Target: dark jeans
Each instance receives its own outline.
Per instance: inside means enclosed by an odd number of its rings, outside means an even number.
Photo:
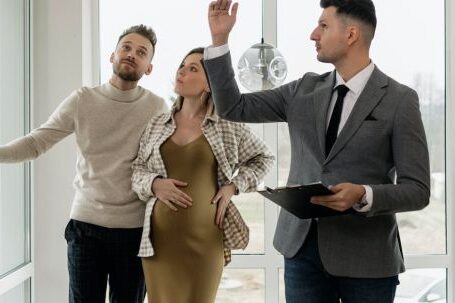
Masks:
[[[65,230],[65,236],[68,246],[68,266],[70,282],[69,303],[105,303],[106,288],[108,280],[110,290],[109,297],[111,303],[143,303],[145,295],[145,283],[140,259],[137,255],[141,238],[142,228],[127,229],[107,228],[74,220],[70,220]]]
[[[392,303],[394,299],[396,288],[399,283],[398,276],[383,278],[354,278],[338,277],[328,274],[322,265],[318,249],[317,234],[317,223],[313,221],[309,234],[298,254],[293,258],[285,258],[285,294],[287,303],[336,303],[340,302],[347,303]]]

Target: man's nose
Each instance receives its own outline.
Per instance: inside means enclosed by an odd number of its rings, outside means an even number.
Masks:
[[[316,41],[317,39],[316,29],[314,29],[310,35],[310,40]]]
[[[134,53],[130,52],[127,54],[127,56],[129,59],[134,61],[135,59]]]

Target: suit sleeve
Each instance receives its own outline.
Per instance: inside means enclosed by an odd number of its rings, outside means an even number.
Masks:
[[[241,94],[235,79],[235,75],[232,66],[230,53],[218,57],[203,61],[216,109],[219,116],[225,119],[233,121],[254,123],[273,122],[283,122],[287,121],[287,109],[297,88],[299,81],[297,80],[274,89],[251,93]]]
[[[76,115],[78,94],[76,91],[62,102],[45,123],[38,128],[34,129],[30,134],[16,139],[3,146],[0,147],[0,162],[7,163],[16,163],[34,159],[44,153],[57,143],[67,136],[74,132]]]
[[[410,90],[404,98],[400,100],[394,120],[393,133],[391,138],[392,142],[393,156],[396,172],[396,184],[372,185],[374,199],[372,207],[368,214],[369,216],[387,214],[399,212],[419,210],[425,207],[429,204],[430,194],[430,177],[429,156],[425,133],[420,111],[418,97],[415,91]]]

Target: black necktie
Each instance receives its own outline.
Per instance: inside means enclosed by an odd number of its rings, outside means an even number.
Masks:
[[[344,85],[340,85],[336,87],[337,93],[337,97],[333,111],[330,120],[326,135],[326,157],[327,157],[333,146],[336,140],[338,132],[339,124],[341,119],[341,115],[342,111],[344,98],[349,90],[349,88]]]

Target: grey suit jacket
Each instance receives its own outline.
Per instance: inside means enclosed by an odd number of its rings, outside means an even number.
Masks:
[[[235,81],[229,53],[223,56],[204,61],[217,111],[221,117],[234,121],[254,122],[287,122],[291,140],[291,164],[288,184],[303,184],[318,181],[333,185],[343,182],[370,185],[373,191],[373,205],[368,213],[318,219],[318,240],[321,259],[326,270],[331,274],[337,276],[364,278],[375,278],[392,276],[404,271],[403,257],[395,213],[422,209],[429,204],[430,188],[429,161],[428,150],[416,92],[385,75],[376,66],[373,72],[327,158],[324,151],[327,114],[334,83],[335,72],[323,74],[306,73],[302,78],[275,89],[241,95]],[[302,220],[281,209],[273,245],[287,258],[293,258],[302,245],[308,232],[310,220]]]

